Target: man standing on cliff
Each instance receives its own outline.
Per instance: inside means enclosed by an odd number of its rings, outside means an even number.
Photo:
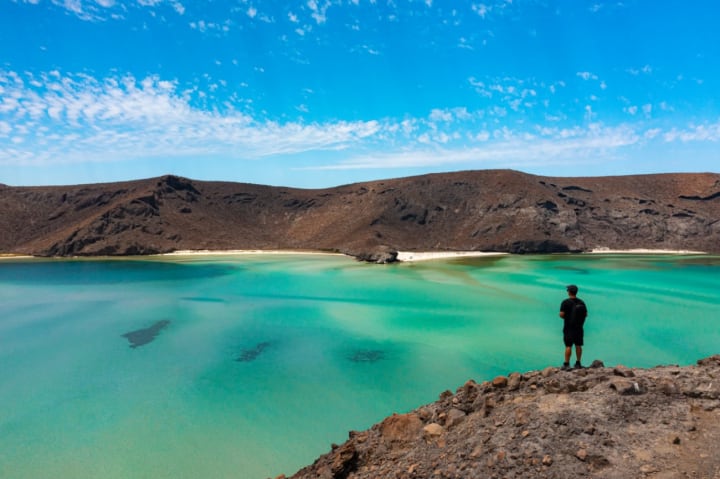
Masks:
[[[584,302],[579,298],[577,298],[578,286],[569,284],[566,288],[569,297],[561,303],[559,315],[564,321],[563,332],[563,336],[565,347],[564,362],[562,368],[564,370],[570,370],[569,364],[573,345],[575,346],[576,357],[575,368],[582,368],[581,362],[584,331],[583,328],[585,320],[587,316],[587,308]]]

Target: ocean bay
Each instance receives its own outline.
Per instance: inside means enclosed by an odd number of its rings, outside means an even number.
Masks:
[[[558,309],[566,283],[577,283],[590,311],[586,331],[586,364],[598,357],[606,363],[641,367],[672,363],[687,364],[716,352],[720,337],[720,258],[713,256],[608,255],[506,256],[380,266],[359,263],[345,257],[306,255],[252,255],[248,256],[165,257],[115,260],[5,260],[0,263],[0,299],[3,305],[0,332],[0,472],[3,477],[223,477],[260,478],[293,472],[347,437],[347,430],[365,428],[394,412],[403,412],[433,400],[445,389],[454,389],[471,377],[480,382],[499,374],[560,365],[562,350]]]

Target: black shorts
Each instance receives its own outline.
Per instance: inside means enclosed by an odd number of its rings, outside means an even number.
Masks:
[[[564,343],[566,347],[570,347],[573,345],[579,346],[583,346],[583,340],[584,332],[582,328],[580,329],[571,329],[563,331],[563,335]]]

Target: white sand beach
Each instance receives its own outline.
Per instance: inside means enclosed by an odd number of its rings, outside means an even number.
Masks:
[[[259,255],[318,255],[347,256],[345,254],[314,250],[266,250],[253,249],[249,250],[178,250],[173,252],[160,254],[155,256],[206,256]],[[468,257],[483,257],[508,255],[511,253],[497,252],[459,251],[428,252],[406,251],[399,251],[396,259],[401,262],[411,262]],[[591,250],[588,254],[646,254],[707,255],[707,252],[690,250],[638,249],[619,250],[601,247]],[[31,259],[36,257],[30,255],[12,254],[0,253],[0,260]]]
[[[497,252],[459,251],[433,252],[414,252],[402,251],[398,253],[397,260],[403,262],[411,262],[441,259],[449,259],[463,257],[476,257],[509,255],[511,253]],[[703,255],[708,253],[700,251],[686,250],[643,249],[638,249],[618,250],[601,247],[591,250],[589,254],[645,254],[692,255]]]
[[[445,259],[463,257],[499,256],[506,255],[509,253],[495,252],[463,251],[430,252],[402,252],[398,252],[397,260],[403,262],[411,262],[441,259]]]
[[[300,254],[307,255],[332,255],[337,256],[343,254],[339,253],[327,252],[315,250],[263,250],[255,249],[253,250],[179,250],[168,253],[164,253],[158,256],[199,256],[222,255],[257,255],[261,254],[288,255]]]
[[[314,250],[263,250],[255,249],[253,250],[180,250],[159,255],[160,256],[208,256],[231,255],[280,255],[284,254],[289,255],[299,254],[308,255],[323,255],[346,256],[341,253],[337,253]],[[470,257],[493,256],[507,255],[509,253],[493,252],[462,251],[428,252],[402,251],[398,253],[397,260],[403,262],[410,262],[463,257]]]
[[[603,247],[597,248],[590,251],[590,254],[694,254],[701,255],[708,254],[707,252],[688,250],[676,250],[654,249],[642,249],[642,248],[623,250],[616,250]]]
[[[255,250],[180,250],[159,256],[213,256],[228,255],[294,255],[298,254],[307,255],[324,255],[345,256],[341,253],[336,253],[313,250]],[[511,254],[502,252],[458,251],[399,251],[397,257],[398,262],[413,262],[459,258],[503,256]],[[682,255],[695,254],[699,255],[708,253],[700,251],[687,250],[637,249],[619,250],[601,247],[592,250],[587,254],[673,254]]]
[[[0,260],[7,259],[26,259],[33,258],[33,256],[21,254],[4,253],[0,253]]]

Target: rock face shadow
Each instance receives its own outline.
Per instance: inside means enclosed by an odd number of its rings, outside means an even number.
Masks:
[[[242,350],[239,356],[234,361],[241,362],[250,362],[255,360],[263,351],[269,347],[271,343],[266,341],[258,343],[255,347]]]
[[[156,322],[152,326],[123,334],[122,336],[128,339],[131,348],[136,348],[147,344],[151,342],[156,338],[160,331],[169,325],[170,321],[165,319]]]
[[[352,351],[347,355],[347,359],[353,362],[358,363],[373,363],[385,359],[385,352],[381,350],[357,349],[359,350]]]

